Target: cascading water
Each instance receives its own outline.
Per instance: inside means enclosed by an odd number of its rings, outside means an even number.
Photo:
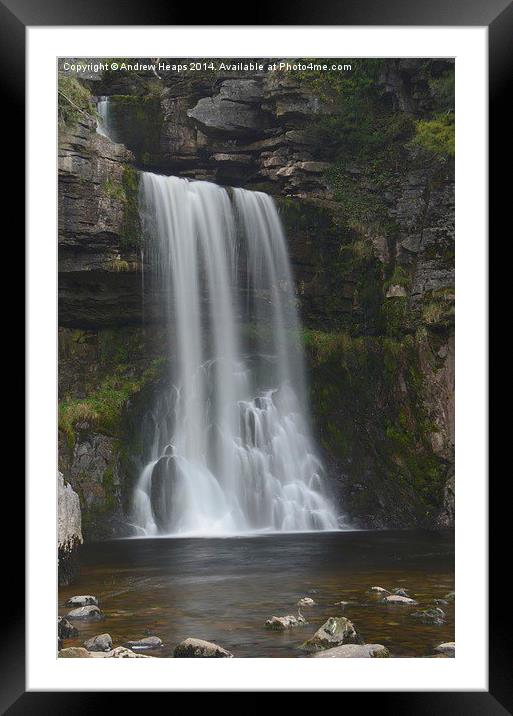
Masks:
[[[152,268],[160,298],[164,302],[169,330],[169,349],[172,367],[171,389],[162,392],[151,416],[152,445],[150,458],[141,473],[134,495],[132,521],[140,534],[223,535],[263,531],[338,530],[337,514],[322,485],[322,467],[313,447],[305,411],[303,366],[294,293],[284,234],[273,200],[264,193],[235,189],[230,192],[214,184],[144,173],[141,179],[141,217],[146,240],[145,260]]]
[[[109,96],[99,96],[97,103],[97,110],[99,117],[97,124],[97,132],[103,136],[110,138],[109,129],[110,131],[109,122]]]

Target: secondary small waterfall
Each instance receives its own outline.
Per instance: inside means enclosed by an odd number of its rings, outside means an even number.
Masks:
[[[97,110],[99,117],[97,124],[97,132],[103,136],[110,138],[110,134],[109,133],[110,129],[109,122],[110,109],[108,96],[99,96],[97,103]]]
[[[284,233],[274,202],[267,194],[239,189],[228,190],[211,183],[143,173],[140,191],[141,218],[145,237],[145,263],[153,268],[154,288],[164,305],[169,329],[170,389],[163,390],[148,420],[152,437],[151,456],[141,473],[134,493],[132,521],[140,534],[201,535],[225,535],[263,531],[338,530],[338,516],[323,486],[323,469],[310,437],[306,408],[302,354],[294,290]]]

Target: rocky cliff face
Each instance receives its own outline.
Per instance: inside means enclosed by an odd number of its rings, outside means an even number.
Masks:
[[[157,338],[150,352],[143,342],[132,341],[126,355],[127,334],[139,331],[143,311],[157,336],[160,316],[149,295],[142,297],[143,275],[152,269],[145,264],[137,204],[138,168],[266,191],[275,195],[286,228],[304,326],[311,386],[314,425],[334,484],[351,519],[364,526],[452,525],[454,510],[454,178],[452,157],[436,143],[445,130],[445,120],[431,120],[453,70],[450,62],[391,60],[381,65],[370,99],[365,84],[353,86],[353,95],[362,94],[365,111],[325,87],[299,75],[263,72],[248,76],[231,72],[181,77],[109,73],[83,81],[93,95],[110,95],[111,131],[116,143],[96,133],[93,112],[61,128],[59,166],[59,278],[61,341],[61,464],[80,497],[90,539],[120,533],[131,479],[127,458],[119,455],[133,414],[141,409],[153,381],[159,380]],[[108,333],[118,350],[98,369],[98,348]],[[109,427],[104,415],[117,414]]]

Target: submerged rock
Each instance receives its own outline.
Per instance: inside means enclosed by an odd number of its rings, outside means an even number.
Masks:
[[[66,615],[68,619],[79,619],[98,620],[104,618],[100,610],[97,606],[93,605],[89,605],[81,607],[72,610]]]
[[[429,624],[443,624],[445,620],[445,612],[441,608],[437,607],[433,607],[428,609],[413,613],[411,616],[418,619],[424,623]]]
[[[106,652],[112,650],[112,637],[106,633],[95,636],[84,642],[84,646],[88,651],[99,652]]]
[[[393,590],[393,594],[398,596],[409,597],[409,595],[405,589],[401,588],[397,588]]]
[[[371,591],[379,594],[388,595],[390,594],[389,590],[379,586],[374,586],[370,588],[370,592]]]
[[[388,649],[382,645],[378,644],[345,644],[345,645],[323,650],[311,655],[311,658],[388,658],[390,655]]]
[[[345,617],[341,616],[331,617],[317,630],[313,637],[302,644],[301,648],[312,651],[320,650],[345,644],[361,644],[362,640],[351,621]]]
[[[159,648],[163,646],[163,642],[159,637],[155,636],[149,636],[138,640],[134,640],[126,642],[123,646],[131,649],[136,650],[152,649]]]
[[[58,617],[57,623],[58,627],[58,637],[60,640],[65,639],[76,637],[79,635],[78,629],[74,626],[64,617]]]
[[[194,638],[187,638],[175,647],[174,654],[174,658],[232,658],[233,654],[218,645],[214,643]]]
[[[455,658],[455,642],[447,642],[439,645],[434,650],[448,657]]]
[[[312,598],[308,597],[304,597],[300,599],[299,599],[297,603],[297,606],[302,607],[312,607],[317,605],[315,601]]]
[[[293,615],[289,615],[281,617],[274,616],[266,621],[265,624],[266,628],[278,631],[282,631],[307,624],[306,620],[299,613],[297,616]]]
[[[401,595],[394,594],[384,597],[384,601],[386,604],[397,605],[417,605],[417,602],[413,599]]]
[[[77,596],[74,596],[67,600],[66,606],[75,607],[80,607],[84,606],[93,605],[98,606],[98,600],[95,596],[89,595],[81,595]]]

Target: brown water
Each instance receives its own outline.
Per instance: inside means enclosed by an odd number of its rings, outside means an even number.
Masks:
[[[114,541],[87,545],[83,547],[81,575],[76,583],[59,591],[59,615],[69,612],[64,602],[72,595],[92,594],[98,597],[105,619],[100,622],[75,622],[80,631],[79,639],[67,640],[63,646],[79,646],[92,635],[109,632],[115,645],[147,635],[158,635],[164,642],[164,647],[148,654],[170,658],[176,644],[189,636],[213,641],[233,652],[236,657],[298,657],[306,655],[297,648],[330,616],[343,615],[351,619],[367,643],[385,644],[394,657],[432,656],[434,647],[442,642],[454,640],[454,604],[441,605],[447,616],[444,625],[426,625],[411,616],[413,612],[433,605],[433,600],[454,589],[454,534],[410,531],[357,532],[291,534],[221,539],[140,539]],[[297,599],[309,595],[319,604],[315,607],[301,609],[309,625],[283,633],[266,630],[263,625],[268,617],[295,614]],[[420,603],[418,607],[384,605],[368,590],[372,585],[391,589],[402,587]],[[333,605],[340,600],[351,602],[345,607]]]

